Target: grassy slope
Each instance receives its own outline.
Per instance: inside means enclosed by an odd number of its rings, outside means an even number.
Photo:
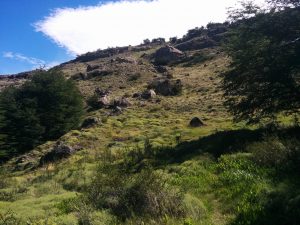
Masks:
[[[145,138],[149,138],[153,147],[176,146],[176,136],[181,135],[181,141],[191,141],[212,134],[217,131],[243,128],[244,124],[232,124],[231,118],[222,105],[222,94],[218,86],[220,82],[219,73],[226,68],[227,58],[221,54],[217,54],[217,49],[208,49],[203,53],[214,56],[210,60],[188,66],[181,64],[168,69],[175,79],[182,79],[184,86],[182,95],[174,97],[165,97],[159,96],[160,102],[145,101],[129,98],[133,104],[129,107],[119,116],[107,116],[107,111],[101,110],[90,112],[88,116],[96,116],[102,118],[102,124],[89,129],[71,131],[60,139],[65,142],[74,145],[82,145],[84,149],[65,161],[31,171],[9,171],[2,176],[6,178],[0,187],[0,213],[17,217],[25,221],[40,221],[36,224],[75,224],[77,214],[73,212],[64,212],[60,206],[61,201],[76,196],[90,181],[97,164],[102,161],[108,152],[118,160],[122,159],[124,151],[137,146],[143,146]],[[199,153],[187,159],[182,158],[181,162],[164,163],[156,169],[170,177],[171,183],[185,191],[185,202],[189,212],[184,224],[226,224],[236,212],[236,199],[233,195],[239,196],[242,190],[256,185],[263,189],[270,188],[271,177],[260,171],[253,171],[247,154],[232,156],[226,156],[218,162],[212,155],[205,153]],[[156,73],[151,65],[147,60],[140,58],[143,52],[123,54],[119,56],[134,58],[138,63],[133,65],[124,63],[110,65],[110,59],[96,60],[88,64],[109,65],[114,69],[113,75],[85,80],[77,81],[81,90],[86,96],[91,95],[95,87],[111,88],[111,99],[126,94],[130,96],[140,90],[144,90],[147,83],[157,76],[163,76]],[[61,69],[69,76],[79,72],[84,72],[86,65],[82,63],[65,64]],[[32,151],[26,161],[36,163],[42,152],[49,150],[54,143],[49,142]],[[113,217],[107,212],[95,212],[91,213],[94,219],[94,224],[109,224]],[[190,128],[187,123],[195,116],[201,118],[206,125],[199,128]],[[231,181],[232,174],[241,171],[250,175],[236,178],[241,181],[225,185],[226,179]],[[185,219],[179,220],[166,219],[165,224],[183,224]],[[138,72],[142,76],[136,81],[128,81],[131,75]],[[12,160],[4,167],[9,170],[16,163]],[[243,168],[244,163],[250,167]],[[226,167],[231,166],[231,170]]]

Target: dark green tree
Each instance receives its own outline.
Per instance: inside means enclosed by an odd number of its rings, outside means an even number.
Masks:
[[[83,102],[79,91],[73,81],[64,79],[64,75],[57,71],[42,71],[32,77],[32,79],[19,88],[6,88],[0,95],[0,129],[1,133],[0,140],[0,156],[7,157],[14,155],[23,153],[48,140],[53,140],[61,136],[70,130],[76,128],[79,124],[83,111]]]
[[[267,11],[257,10],[253,12],[254,16],[248,17],[249,7],[244,10],[245,14],[239,14],[238,18],[232,21],[228,39],[225,44],[225,50],[232,60],[229,69],[223,76],[223,87],[226,99],[226,104],[237,120],[247,120],[250,122],[256,122],[263,118],[271,118],[275,116],[280,112],[291,113],[297,112],[300,107],[300,23],[300,7],[292,7],[281,10],[273,10]]]

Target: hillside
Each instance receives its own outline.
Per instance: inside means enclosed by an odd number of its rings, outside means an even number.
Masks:
[[[230,59],[220,48],[220,44],[227,31],[227,24],[211,24],[206,28],[191,29],[182,39],[174,39],[167,43],[160,39],[148,41],[138,46],[108,49],[85,54],[51,69],[62,71],[67,78],[75,81],[87,102],[95,93],[100,99],[96,108],[88,108],[81,128],[71,131],[55,141],[49,141],[22,155],[14,157],[2,165],[0,176],[0,224],[155,224],[216,224],[240,224],[233,221],[241,214],[250,217],[262,207],[255,199],[269,193],[277,193],[281,186],[291,184],[298,187],[294,177],[273,179],[277,173],[274,169],[257,163],[255,156],[249,149],[263,149],[271,144],[275,149],[289,145],[285,140],[299,140],[299,127],[290,127],[293,123],[293,117],[282,117],[281,122],[282,127],[270,135],[273,127],[260,127],[243,123],[234,123],[231,116],[224,107],[223,91],[220,87],[222,73],[227,70]],[[10,85],[19,85],[31,77],[28,75],[0,78],[0,88]],[[129,196],[141,196],[133,191],[147,193],[146,200],[132,199],[134,206],[126,211],[129,204],[121,193],[128,191]],[[55,149],[72,149],[72,154],[59,160],[48,155]],[[90,206],[80,198],[86,195],[90,202],[104,192],[102,199],[105,205]],[[165,200],[166,204],[154,203],[156,198]],[[182,206],[177,203],[177,195],[182,197]],[[296,200],[292,204],[300,204]]]

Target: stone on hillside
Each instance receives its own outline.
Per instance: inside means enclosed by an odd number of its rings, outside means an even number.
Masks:
[[[112,106],[115,107],[127,107],[131,105],[131,103],[127,98],[123,97],[119,99],[113,101]]]
[[[136,60],[135,60],[131,58],[115,57],[117,58],[113,59],[112,60],[113,63],[114,61],[118,63],[125,63],[136,64]]]
[[[101,97],[97,100],[97,104],[98,108],[102,108],[106,107],[110,105],[110,101],[108,96],[106,95],[102,97]]]
[[[72,76],[72,79],[75,80],[85,80],[87,78],[87,74],[80,72],[81,73],[77,73]]]
[[[155,64],[160,65],[165,65],[172,62],[177,61],[184,57],[185,55],[183,52],[169,45],[166,46],[161,48],[156,51],[153,56]]]
[[[50,152],[41,157],[40,161],[40,165],[43,165],[49,163],[55,162],[62,159],[70,157],[72,155],[82,148],[78,147],[72,147],[64,144],[60,142],[57,142],[56,144]]]
[[[101,76],[105,76],[109,75],[113,73],[111,70],[99,69],[95,69],[97,70],[93,70],[87,73],[87,78],[91,78]]]
[[[151,90],[146,90],[140,95],[142,98],[147,100],[148,99],[152,99],[156,97],[156,94],[154,90],[150,89]]]
[[[83,128],[89,128],[98,124],[101,122],[98,118],[94,117],[88,117],[90,118],[86,118],[83,122],[81,126]]]
[[[155,66],[156,71],[159,73],[164,73],[168,72],[167,68],[165,66],[157,65],[159,66]]]
[[[180,94],[182,90],[183,85],[180,79],[175,80],[165,79],[156,79],[150,83],[148,87],[155,90],[156,93],[166,96],[174,96]]]
[[[89,72],[100,68],[100,66],[98,65],[88,65],[86,69],[86,72]]]
[[[198,117],[194,117],[190,122],[191,123],[189,123],[191,127],[199,127],[204,126],[204,124]]]

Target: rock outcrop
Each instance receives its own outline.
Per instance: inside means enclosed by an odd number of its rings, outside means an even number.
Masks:
[[[157,65],[165,65],[179,60],[185,57],[185,54],[181,51],[172,46],[168,45],[166,45],[166,46],[159,49],[153,54],[154,63]]]
[[[78,151],[82,148],[78,146],[74,147],[67,145],[58,141],[51,151],[50,151],[40,158],[40,165],[42,165],[58,161],[69,157]]]
[[[180,94],[182,90],[183,85],[180,79],[175,80],[165,79],[154,79],[148,86],[148,88],[151,89],[155,90],[156,93],[165,96],[174,96]]]

